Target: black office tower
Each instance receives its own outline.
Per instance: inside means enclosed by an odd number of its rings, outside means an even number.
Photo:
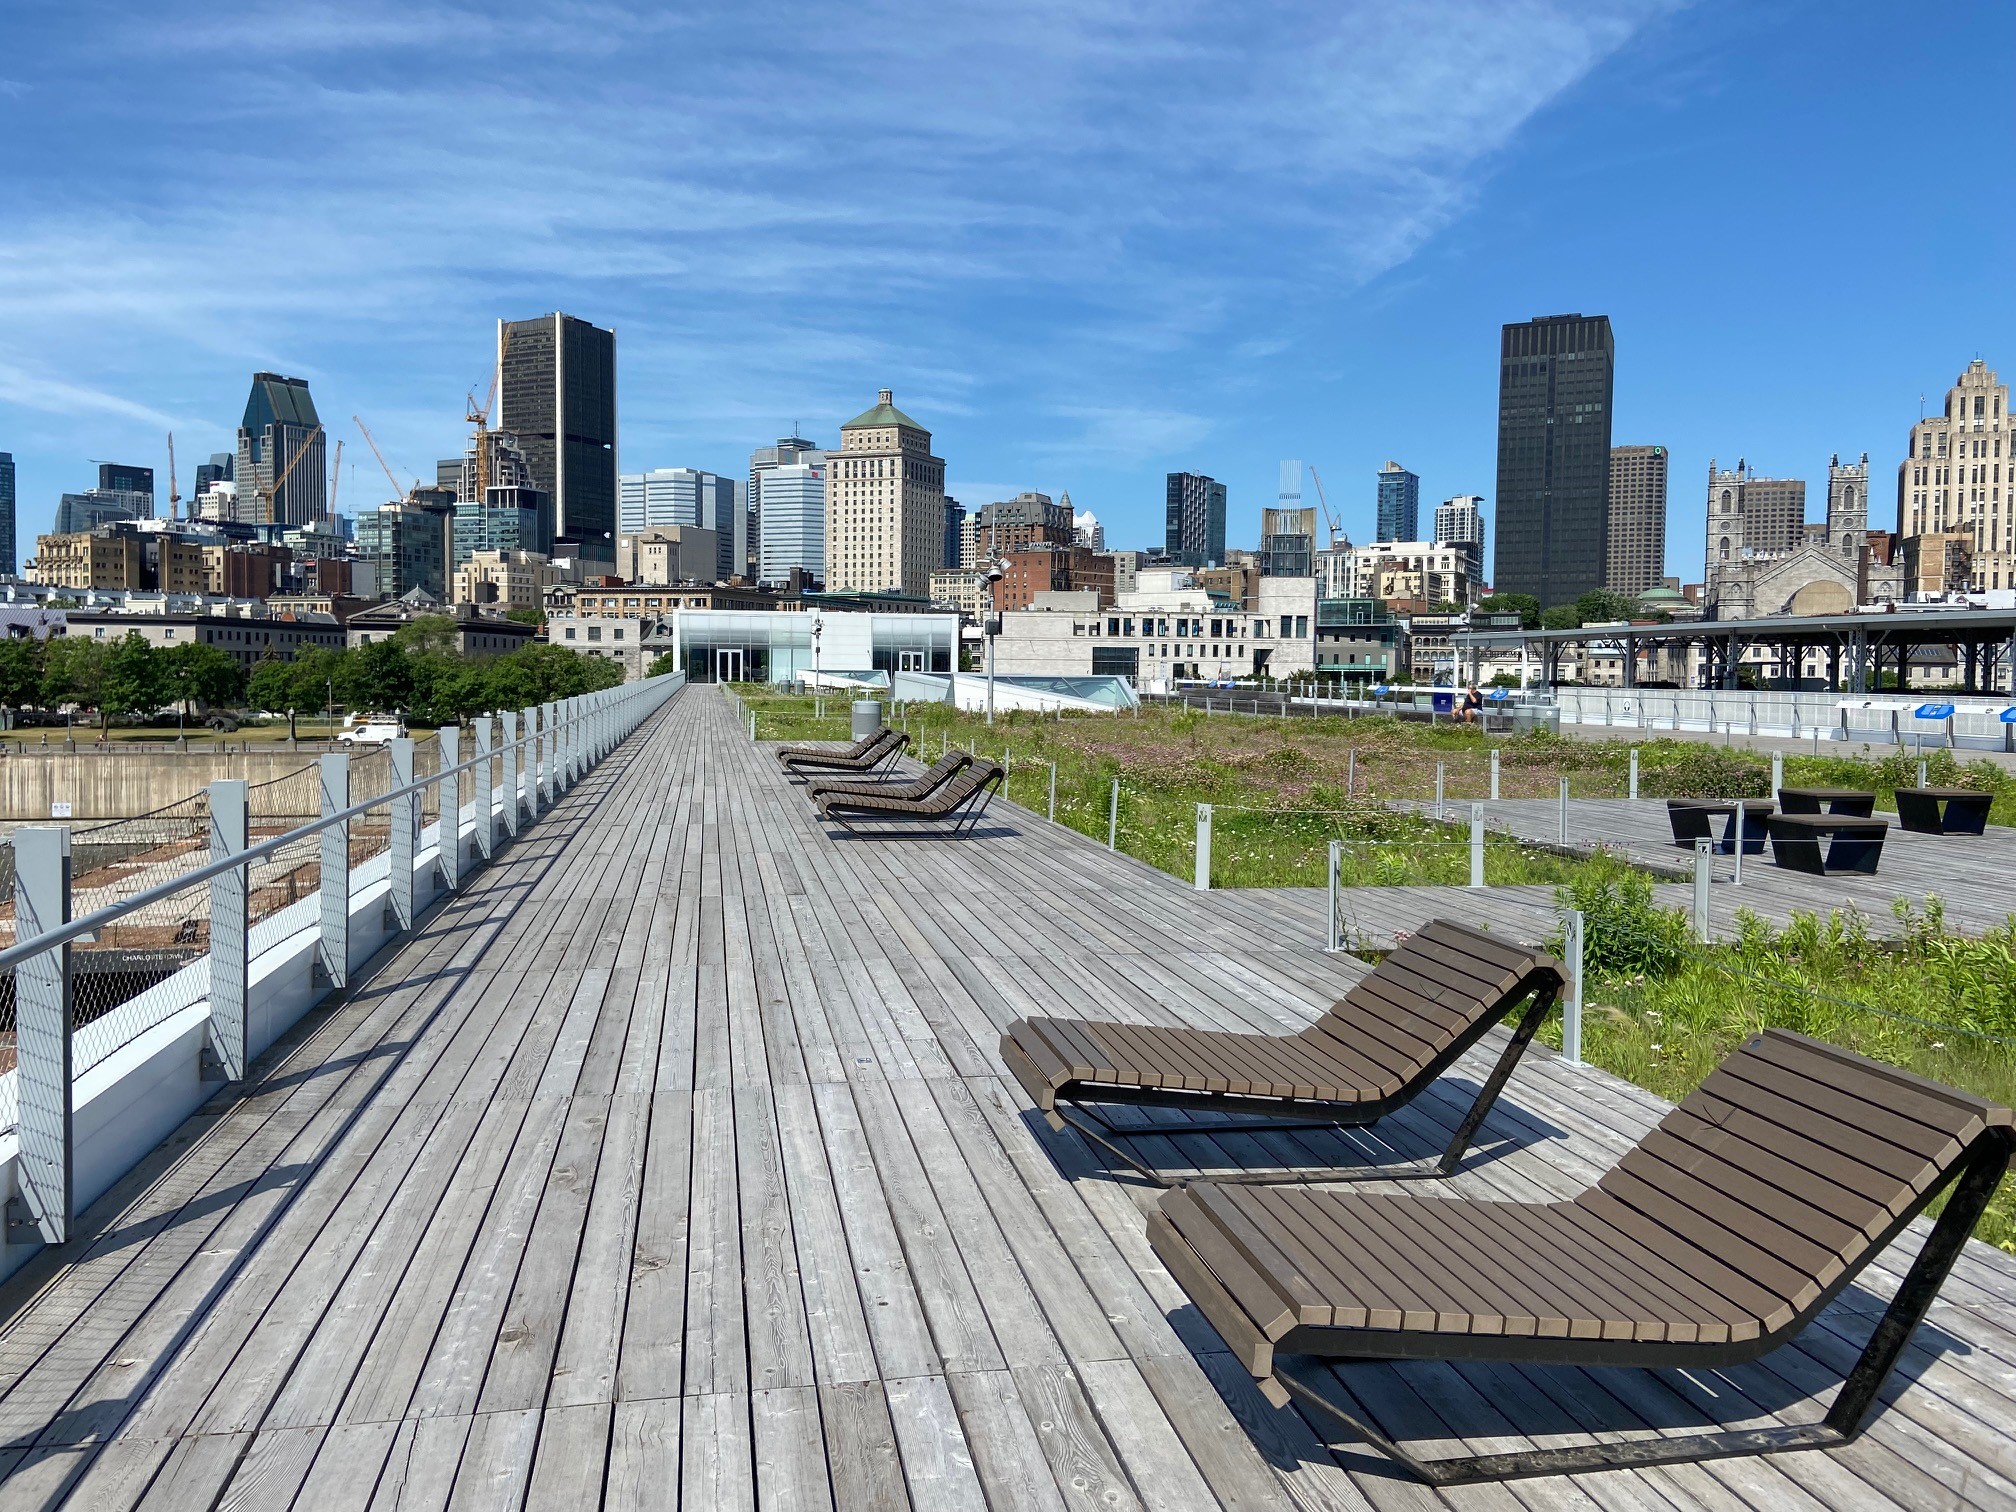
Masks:
[[[1193,568],[1224,563],[1227,498],[1226,485],[1204,475],[1173,473],[1167,474],[1165,533],[1165,553],[1173,561]]]
[[[1605,586],[1615,345],[1608,317],[1565,314],[1502,327],[1497,487],[1497,541],[1491,586],[1497,591],[1532,594],[1546,607],[1572,603],[1582,593]]]
[[[615,332],[557,312],[531,320],[499,322],[498,344],[501,404],[500,428],[516,437],[534,484],[553,497],[556,536],[584,555],[613,559],[618,497]]]
[[[326,437],[306,381],[269,372],[255,373],[239,432],[233,471],[237,492],[233,515],[238,522],[303,527],[327,513],[328,474]]]
[[[12,578],[16,572],[16,524],[17,502],[15,465],[11,453],[0,452],[0,573]]]

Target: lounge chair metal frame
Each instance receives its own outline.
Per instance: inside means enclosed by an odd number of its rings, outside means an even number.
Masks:
[[[1116,1140],[1366,1127],[1393,1111],[1389,1104],[1364,1105],[1100,1084],[1094,1096],[1059,1096],[1045,1118],[1058,1131],[1067,1124],[1126,1164],[1132,1171],[1159,1185],[1176,1188],[1200,1173],[1170,1174],[1142,1163]],[[1483,1086],[1441,1154],[1404,1163],[1375,1166],[1295,1167],[1213,1172],[1208,1179],[1223,1184],[1276,1185],[1439,1179],[1454,1175],[1520,1059],[1556,1002],[1556,990],[1543,986],[1530,990],[1530,1002]],[[1172,1108],[1195,1112],[1263,1115],[1254,1121],[1187,1125],[1164,1125],[1135,1129],[1117,1127],[1090,1110],[1089,1104],[1121,1104]]]
[[[1887,1246],[1943,1190],[1953,1193],[1822,1421],[1474,1456],[1418,1457],[1297,1375],[1277,1366],[1259,1389],[1278,1407],[1293,1399],[1316,1407],[1426,1483],[1438,1486],[1680,1463],[1847,1445],[1860,1435],[1883,1388],[1951,1270],[2016,1153],[2016,1140],[2006,1128],[1980,1135],[1951,1173],[1901,1216],[1874,1250]],[[1734,1345],[1724,1363],[1741,1363],[1777,1348],[1806,1326],[1804,1316],[1790,1328],[1757,1344]],[[1624,1343],[1618,1365],[1647,1368],[1648,1346]],[[1671,1367],[1713,1367],[1701,1346],[1685,1346],[1687,1353]],[[1415,1351],[1413,1358],[1462,1359],[1452,1350]],[[1844,1275],[1814,1312],[1853,1280],[1853,1271]],[[1406,1341],[1395,1335],[1391,1358],[1407,1358]],[[1490,1358],[1514,1358],[1502,1340]],[[1369,1345],[1378,1346],[1372,1331],[1356,1330]]]
[[[778,759],[787,777],[794,781],[809,782],[817,772],[839,773],[851,776],[863,776],[885,771],[895,763],[909,744],[909,736],[886,725],[873,738],[882,746],[877,752],[872,744],[862,755],[874,752],[874,760],[858,765],[859,756],[849,757],[845,747],[828,752],[794,747],[780,752]]]
[[[849,807],[843,800],[836,804],[820,799],[819,817],[855,835],[872,838],[883,826],[950,825],[944,832],[947,837],[959,838],[971,833],[1005,782],[1005,773],[995,765],[967,797],[943,813],[904,812],[900,810],[857,809],[850,820],[834,810]],[[945,782],[956,780],[965,768],[947,774]],[[929,799],[928,795],[909,801],[921,804]]]

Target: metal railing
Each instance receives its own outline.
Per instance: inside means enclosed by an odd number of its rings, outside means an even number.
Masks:
[[[207,788],[208,860],[73,918],[72,841],[69,827],[26,827],[15,832],[15,943],[0,951],[0,973],[12,973],[15,989],[17,1066],[0,1077],[0,1133],[13,1128],[19,1140],[18,1196],[7,1203],[8,1239],[64,1242],[73,1216],[72,1125],[77,1077],[155,1026],[207,997],[208,1017],[201,1063],[205,1081],[240,1081],[248,1066],[248,973],[258,953],[312,927],[317,935],[312,978],[317,997],[348,985],[353,891],[387,881],[387,929],[410,930],[417,916],[416,868],[431,800],[441,816],[435,828],[438,890],[451,893],[676,693],[686,680],[675,674],[502,714],[500,740],[488,715],[473,721],[474,755],[463,760],[460,729],[441,730],[437,770],[416,777],[414,740],[395,739],[386,750],[391,779],[356,800],[349,753],[324,754],[317,763],[321,816],[254,844],[249,836],[249,785],[244,779],[215,780]],[[79,1029],[72,947],[97,941],[145,913],[207,886],[207,909],[175,907],[204,953],[188,964],[208,977],[192,991],[161,980]],[[388,811],[383,846],[357,861],[352,827],[375,811]],[[288,879],[286,901],[267,896],[277,877]],[[317,873],[312,891],[294,885],[310,865]]]

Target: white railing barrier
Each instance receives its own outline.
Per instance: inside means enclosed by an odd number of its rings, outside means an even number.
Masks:
[[[210,857],[203,865],[80,918],[71,917],[70,830],[36,826],[15,832],[17,944],[0,951],[0,971],[14,973],[17,998],[17,1067],[10,1071],[14,1124],[0,1129],[0,1278],[12,1272],[40,1245],[67,1241],[74,1218],[215,1092],[219,1079],[242,1080],[252,1059],[318,1001],[352,981],[352,966],[397,935],[375,911],[384,903],[402,929],[495,852],[499,811],[507,835],[519,831],[517,769],[526,745],[542,747],[549,783],[585,773],[685,685],[677,673],[540,709],[504,712],[502,745],[493,745],[488,716],[476,722],[475,757],[464,762],[456,730],[442,730],[440,771],[416,782],[411,739],[392,742],[393,789],[353,805],[347,752],[320,757],[321,816],[285,834],[248,844],[248,783],[234,778],[209,785]],[[151,991],[146,1017],[118,1026],[126,1038],[88,1061],[78,1060],[77,1039],[105,1026],[74,1027],[71,943],[198,886],[209,891],[209,952]],[[322,879],[318,899],[300,899],[298,923],[289,930],[291,909],[249,928],[250,868],[311,839],[318,840]],[[351,821],[384,807],[393,815],[390,855],[349,867]],[[439,788],[441,816],[430,853],[420,830],[421,797],[429,786]],[[475,772],[476,809],[465,825],[463,773]],[[504,788],[492,807],[490,762],[502,757]]]

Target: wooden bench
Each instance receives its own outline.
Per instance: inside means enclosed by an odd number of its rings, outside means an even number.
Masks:
[[[1896,789],[1899,828],[1919,833],[1981,835],[1985,833],[1993,800],[1993,794],[1981,790],[1943,787],[1915,787]]]
[[[1768,820],[1773,859],[1777,865],[1818,875],[1834,872],[1876,873],[1888,824],[1880,818],[1829,814],[1780,814]],[[1823,854],[1822,838],[1831,838]]]
[[[1150,1244],[1179,1284],[1277,1407],[1297,1399],[1330,1414],[1425,1481],[1448,1484],[1844,1445],[1859,1433],[2016,1151],[2011,1110],[1806,1037],[1770,1029],[1735,1052],[1590,1190],[1572,1201],[1538,1202],[1194,1183],[1165,1195],[1149,1219]],[[1289,1366],[1294,1357],[1489,1361],[1710,1372],[1767,1354],[1799,1333],[1942,1193],[1951,1195],[1823,1420],[1449,1458],[1420,1457],[1367,1421],[1350,1374]]]
[[[1866,818],[1873,815],[1876,797],[1873,791],[1828,787],[1787,788],[1778,789],[1778,802],[1781,813],[1792,815],[1818,815],[1823,814]]]
[[[1729,800],[1675,798],[1668,800],[1669,819],[1675,844],[1691,848],[1698,839],[1709,839],[1718,854],[1734,853],[1737,801]],[[1766,822],[1774,810],[1770,800],[1742,800],[1743,818],[1743,848],[1746,855],[1763,853],[1767,837]],[[1718,839],[1713,832],[1712,820],[1717,817],[1724,819],[1722,834]]]

